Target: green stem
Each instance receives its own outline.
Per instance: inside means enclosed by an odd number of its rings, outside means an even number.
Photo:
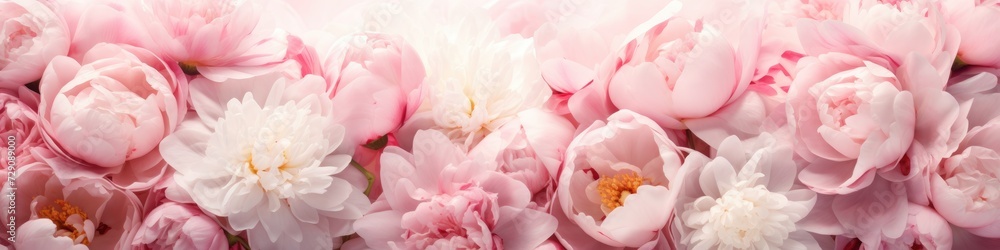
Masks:
[[[373,187],[375,177],[372,173],[368,171],[362,166],[357,162],[352,160],[350,165],[354,166],[356,168],[364,174],[368,182],[366,189],[364,193],[367,197],[370,193]]]
[[[235,245],[238,244],[245,250],[249,250],[251,249],[249,246],[248,242],[242,238],[236,235],[232,235],[227,230],[225,233],[230,247]]]

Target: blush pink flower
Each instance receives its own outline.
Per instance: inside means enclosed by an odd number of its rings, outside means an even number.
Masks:
[[[642,0],[617,3],[609,3],[597,1],[580,2],[564,1],[549,2],[544,6],[547,22],[537,29],[533,37],[542,76],[553,92],[546,104],[547,108],[572,120],[574,124],[590,124],[596,121],[605,119],[617,110],[608,95],[608,85],[614,73],[622,67],[623,60],[617,52],[628,41],[638,35],[636,31],[648,26],[651,19],[670,17],[680,10],[681,3],[673,1],[655,1]]]
[[[945,23],[945,19],[939,11],[940,5],[937,1],[854,1],[846,6],[842,21],[800,19],[798,26],[798,31],[805,54],[816,55],[831,52],[838,52],[854,55],[881,64],[888,68],[896,68],[904,62],[911,53],[915,53],[927,59],[938,73],[944,74],[950,71],[959,47],[960,34],[955,28]]]
[[[761,125],[770,111],[758,92],[773,95],[776,91],[767,85],[757,86],[757,71],[758,57],[761,51],[764,6],[760,4],[746,4],[724,5],[707,2],[687,1],[677,15],[646,28],[620,50],[621,67],[611,75],[607,93],[612,103],[618,108],[631,110],[649,117],[665,128],[681,130],[688,129],[710,145],[717,146],[726,136],[735,134],[742,137],[748,137],[760,133]],[[723,16],[717,13],[730,13]]]
[[[947,22],[956,28],[961,37],[961,42],[958,48],[958,59],[965,64],[1000,68],[1000,48],[994,45],[1000,42],[994,34],[1000,31],[1000,23],[994,21],[1000,17],[1000,2],[993,0],[958,0],[954,1],[942,1],[944,15],[948,18]]]
[[[0,132],[0,138],[6,139],[13,136],[16,145],[14,156],[16,157],[15,166],[25,166],[42,160],[37,158],[29,152],[31,149],[39,146],[44,147],[45,143],[42,137],[42,131],[38,125],[39,116],[36,112],[39,102],[39,95],[24,87],[20,87],[16,91],[4,89],[0,89]],[[3,168],[0,172],[6,174],[7,170],[6,160],[4,160]]]
[[[987,237],[1000,237],[1000,232],[996,232],[1000,225],[1000,192],[1000,171],[993,167],[1000,163],[1000,155],[996,148],[987,148],[980,146],[970,146],[960,154],[951,157],[946,160],[936,174],[932,176],[932,187],[931,200],[939,212],[954,225],[965,228],[972,233]],[[983,140],[991,134],[996,134],[1000,133],[996,131],[980,131],[976,130],[976,138],[970,140]],[[998,130],[1000,123],[989,126],[986,130]],[[993,140],[998,135],[993,135]]]
[[[673,129],[686,129],[685,120],[707,117],[739,99],[749,86],[756,67],[755,63],[758,54],[762,27],[758,17],[741,14],[749,17],[732,20],[716,20],[709,17],[696,17],[678,16],[652,27],[636,40],[629,43],[623,51],[624,64],[614,75],[608,88],[610,99],[619,108],[632,110],[649,117],[662,126]],[[755,6],[748,6],[742,9],[726,11],[752,12]],[[695,12],[686,5],[681,13]],[[736,22],[732,25],[722,25],[724,22]]]
[[[952,224],[974,234],[986,237],[1000,237],[1000,203],[1000,171],[995,166],[1000,163],[1000,147],[996,143],[1000,138],[1000,119],[996,110],[996,103],[1000,95],[996,88],[997,77],[990,73],[982,73],[949,86],[948,90],[964,103],[970,105],[968,133],[962,138],[957,152],[943,161],[939,167],[934,168],[930,177],[930,199],[937,211]]]
[[[769,134],[763,134],[753,139],[741,141],[735,136],[728,137],[720,145],[713,160],[697,153],[688,155],[685,161],[697,164],[700,169],[690,171],[680,178],[687,180],[681,188],[675,209],[679,213],[674,225],[680,233],[679,243],[693,249],[818,249],[819,245],[810,233],[797,226],[798,222],[809,213],[816,201],[816,193],[795,183],[796,165],[792,158],[792,145]]]
[[[388,147],[382,157],[382,184],[385,190],[381,199],[374,205],[372,210],[353,225],[368,247],[379,249],[531,249],[541,244],[552,235],[556,227],[556,221],[551,215],[528,207],[531,195],[523,183],[495,170],[496,166],[493,162],[470,159],[463,150],[442,133],[434,130],[421,130],[416,135],[413,153],[408,153],[397,147]]]
[[[499,171],[525,184],[528,188],[531,194],[537,194],[544,190],[552,188],[567,147],[572,139],[575,128],[567,119],[552,113],[536,109],[524,111],[518,114],[518,119],[508,123],[484,138],[478,145],[469,152],[470,156],[479,159],[498,162]],[[542,198],[545,202],[550,199]]]
[[[214,219],[206,215],[194,204],[168,202],[158,206],[147,215],[142,225],[137,231],[132,245],[140,248],[153,250],[162,249],[197,249],[216,250],[229,249],[229,245],[224,231]]]
[[[13,89],[33,81],[40,79],[48,62],[57,56],[67,55],[70,45],[70,34],[66,23],[61,16],[56,14],[48,1],[29,0],[0,1],[0,9],[4,10],[0,15],[0,23],[3,27],[0,31],[0,37],[3,41],[0,45],[0,88]]]
[[[114,187],[111,183],[103,179],[74,179],[62,181],[54,175],[48,166],[40,164],[18,168],[17,188],[16,193],[20,199],[14,213],[9,213],[4,208],[2,221],[7,225],[10,217],[14,217],[18,226],[17,236],[13,245],[16,249],[128,249],[131,245],[131,241],[141,222],[141,205],[137,197],[131,192]],[[8,193],[12,191],[10,185],[4,185],[3,192]],[[48,154],[45,150],[33,152],[39,154]]]
[[[950,226],[934,209],[920,205],[911,203],[907,206],[906,215],[906,226],[901,235],[897,238],[884,239],[874,242],[865,242],[858,239],[852,239],[842,236],[838,236],[836,240],[836,249],[843,249],[875,249],[952,249],[953,241],[953,234]]]
[[[349,133],[344,144],[360,146],[369,143],[397,130],[410,117],[414,114],[421,103],[424,91],[423,84],[425,74],[422,62],[411,46],[399,37],[380,33],[360,33],[341,38],[322,32],[312,32],[302,38],[290,37],[289,58],[300,63],[302,76],[311,74],[323,77],[327,83],[327,91],[337,107],[334,115]]]
[[[102,43],[123,44],[146,48],[144,44],[148,43],[149,35],[142,25],[135,11],[136,7],[142,1],[92,0],[58,0],[59,13],[66,21],[72,38],[68,56],[75,59],[79,60],[94,46]],[[93,32],[99,29],[103,32]]]
[[[168,0],[143,1],[137,12],[151,39],[151,50],[168,60],[183,64],[187,73],[197,73],[213,81],[219,82],[229,78],[246,78],[268,72],[269,67],[280,62],[285,54],[285,45],[274,36],[274,22],[266,16],[266,2],[257,0],[239,1],[187,0],[182,1]]]
[[[560,229],[558,235],[569,245],[578,245],[596,241],[598,245],[606,245],[612,247],[639,247],[658,238],[673,216],[673,206],[682,181],[678,175],[684,163],[682,152],[661,128],[648,118],[627,110],[622,110],[610,116],[606,122],[599,121],[579,133],[569,146],[559,178],[556,197],[561,206],[552,213],[564,213],[567,220],[559,223],[571,225],[586,234],[571,234]]]
[[[960,130],[967,121],[960,116],[961,110],[955,98],[943,91],[947,80],[933,68],[931,64],[914,53],[900,68],[892,68],[851,55],[834,52],[804,59],[803,68],[792,83],[787,101],[788,121],[795,133],[798,153],[811,163],[799,175],[800,180],[817,192],[828,194],[841,194],[853,192],[870,184],[876,173],[893,181],[903,181],[918,175],[927,167],[932,166],[955,150],[954,137],[960,137]]]
[[[186,112],[186,81],[173,73],[177,66],[168,65],[146,50],[125,45],[99,44],[85,54],[80,63],[67,57],[58,57],[51,62],[40,84],[41,102],[39,106],[39,114],[44,137],[52,150],[64,158],[47,159],[60,178],[96,178],[110,176],[114,183],[129,189],[140,190],[148,188],[162,176],[166,168],[156,148],[162,138],[173,130]]]

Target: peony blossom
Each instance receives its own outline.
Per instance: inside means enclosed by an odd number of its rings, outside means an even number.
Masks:
[[[974,234],[986,237],[1000,237],[1000,171],[995,166],[1000,163],[1000,147],[996,143],[1000,136],[1000,121],[997,117],[996,102],[1000,97],[1000,93],[995,89],[997,78],[992,73],[981,73],[949,86],[948,91],[953,94],[965,104],[969,105],[969,129],[955,154],[944,160],[930,175],[930,199],[938,213],[952,224]]]
[[[229,245],[224,231],[213,218],[205,215],[196,205],[167,202],[153,209],[146,217],[141,227],[137,230],[135,238],[131,244],[144,249],[206,249],[218,250],[229,249]]]
[[[4,38],[0,44],[0,88],[15,89],[23,85],[40,79],[45,68],[49,61],[56,57],[65,55],[69,52],[70,42],[70,34],[64,19],[53,11],[51,2],[36,0],[14,0],[0,2],[0,9],[4,10],[0,15],[0,23],[2,27],[0,35]]]
[[[533,38],[537,52],[542,77],[552,90],[553,94],[546,103],[546,108],[572,119],[573,123],[586,125],[606,118],[617,110],[608,95],[608,85],[614,73],[622,67],[622,60],[617,52],[627,42],[635,36],[636,30],[644,31],[654,19],[667,18],[679,11],[682,4],[677,1],[638,0],[615,3],[599,1],[560,1],[550,2],[545,11],[547,22],[536,30]]]
[[[150,49],[143,46],[150,38],[138,18],[135,6],[142,3],[142,1],[96,0],[58,0],[58,10],[60,15],[64,17],[69,28],[70,36],[72,37],[68,56],[75,59],[79,60],[93,47],[101,43],[124,44]],[[92,32],[98,30],[103,32]]]
[[[631,41],[620,51],[623,65],[613,75],[608,86],[608,95],[612,103],[619,108],[632,110],[649,117],[665,128],[682,130],[688,129],[711,145],[717,146],[726,135],[733,134],[746,137],[757,134],[768,112],[759,96],[751,90],[762,90],[769,87],[751,87],[756,73],[763,28],[763,5],[750,3],[726,5],[699,1],[681,1],[685,4],[678,14],[643,31],[639,37]]]
[[[979,146],[970,146],[961,153],[951,157],[943,163],[937,174],[932,176],[932,189],[931,200],[941,215],[957,226],[966,228],[972,233],[988,237],[998,237],[1000,234],[997,230],[1000,226],[1000,201],[1000,170],[995,168],[1000,162],[1000,155],[998,149]],[[989,138],[986,134],[994,134],[998,132],[978,130],[977,137],[971,140],[983,140]],[[990,130],[997,130],[999,123],[983,129]]]
[[[739,98],[749,86],[759,48],[761,26],[754,16],[738,21],[740,25],[720,26],[710,18],[678,16],[656,25],[636,40],[629,43],[623,51],[624,64],[613,76],[608,89],[611,100],[619,108],[632,110],[648,116],[662,126],[673,129],[685,129],[684,120],[707,117]],[[682,9],[681,14],[698,10]],[[750,11],[751,6],[737,11]]]
[[[674,210],[679,213],[674,225],[680,232],[680,243],[690,249],[818,249],[819,245],[810,233],[798,227],[797,223],[809,213],[816,201],[816,193],[795,183],[796,164],[792,159],[792,146],[767,134],[763,134],[754,141],[741,141],[735,136],[728,137],[721,144],[713,160],[696,153],[689,155],[686,160],[703,166],[700,170],[688,172],[683,178],[690,181],[683,184]]]
[[[964,64],[1000,68],[1000,48],[994,45],[1000,41],[993,35],[1000,31],[1000,23],[995,21],[1000,15],[1000,2],[993,0],[954,0],[952,1],[942,1],[942,12],[946,16],[948,24],[955,27],[961,38],[957,53],[958,59]]]
[[[375,33],[358,33],[339,39],[328,33],[315,32],[306,34],[300,41],[296,36],[288,39],[295,42],[289,49],[289,56],[301,65],[302,76],[311,74],[323,77],[327,83],[327,91],[337,107],[351,107],[334,109],[335,116],[347,131],[351,131],[345,139],[345,144],[358,146],[367,144],[395,131],[416,112],[422,101],[424,90],[422,86],[425,74],[420,58],[409,44],[397,36]]]
[[[806,54],[815,55],[832,52],[851,54],[890,68],[896,68],[903,64],[912,52],[926,59],[940,75],[947,73],[951,68],[958,50],[960,37],[957,30],[944,22],[944,18],[938,9],[936,1],[864,1],[851,1],[845,8],[843,21],[824,21],[803,19],[798,22],[799,37]]]
[[[529,110],[518,113],[518,119],[508,123],[484,138],[478,145],[469,152],[471,156],[486,160],[497,162],[500,171],[515,179],[524,183],[532,194],[536,194],[551,187],[555,180],[566,149],[573,137],[574,128],[568,120],[552,113],[539,110]],[[548,201],[548,197],[541,200]]]
[[[397,136],[401,146],[408,148],[415,143],[412,139],[416,131],[426,129],[440,130],[454,140],[469,148],[473,147],[488,134],[510,121],[514,120],[519,112],[541,107],[552,93],[541,79],[532,41],[516,35],[501,36],[487,16],[487,10],[465,1],[437,1],[415,2],[413,6],[403,6],[402,12],[395,23],[404,25],[387,27],[387,31],[399,29],[402,36],[410,42],[421,59],[426,70],[425,86],[428,92],[422,104],[413,117],[404,123]]]
[[[841,236],[837,237],[837,249],[887,249],[952,249],[953,241],[952,231],[947,221],[946,221],[932,209],[927,207],[911,203],[907,206],[906,221],[906,228],[898,238],[886,239],[876,242],[864,242],[858,239],[851,239]]]
[[[340,237],[354,232],[349,223],[361,216],[370,204],[364,193],[364,184],[348,182],[361,174],[350,166],[351,156],[340,152],[353,145],[342,145],[345,134],[343,127],[332,122],[333,105],[323,95],[323,79],[311,76],[295,81],[283,78],[278,72],[247,79],[214,83],[201,78],[192,82],[192,102],[198,116],[189,115],[175,133],[166,137],[160,145],[162,156],[176,171],[174,181],[201,208],[212,215],[224,217],[233,230],[246,231],[252,248],[330,249],[340,245]]]
[[[37,158],[29,151],[34,147],[44,147],[45,143],[42,137],[42,131],[38,125],[38,115],[36,112],[39,102],[39,95],[31,91],[24,87],[19,87],[17,91],[0,89],[0,132],[0,138],[6,139],[13,136],[16,144],[14,155],[16,157],[15,166],[25,166],[42,160]],[[0,173],[7,173],[7,161],[2,162],[6,162],[0,166],[4,166]]]
[[[368,247],[379,249],[395,248],[402,249],[532,249],[547,240],[556,229],[556,219],[544,212],[528,208],[531,194],[524,184],[495,170],[497,166],[490,161],[470,159],[462,149],[442,133],[434,130],[418,131],[415,138],[416,143],[412,155],[398,147],[388,147],[382,157],[382,184],[385,190],[381,199],[374,204],[372,210],[353,225]]]
[[[490,249],[529,249],[541,244],[555,231],[556,221],[548,214],[528,207],[531,195],[523,183],[494,170],[496,166],[489,161],[480,161],[469,158],[465,152],[439,131],[427,130],[418,132],[415,139],[419,144],[415,145],[413,155],[397,147],[388,147],[382,157],[382,182],[385,192],[369,213],[353,225],[368,246],[373,248],[440,249],[471,248]]]
[[[257,0],[237,1],[191,0],[178,1],[174,0],[143,1],[137,12],[151,39],[148,48],[169,61],[180,63],[188,74],[199,74],[213,81],[222,81],[229,78],[245,78],[269,72],[271,66],[280,62],[285,54],[285,45],[275,37],[273,23],[265,13],[266,2]]]
[[[173,130],[187,111],[186,98],[186,80],[175,77],[174,70],[176,66],[167,65],[147,50],[126,45],[97,44],[78,62],[68,57],[58,57],[51,62],[40,84],[41,100],[38,113],[45,140],[51,149],[61,157],[46,159],[60,178],[96,178],[110,176],[115,184],[134,190],[147,189],[163,175],[166,168],[156,148],[162,138]]]
[[[610,116],[606,122],[596,122],[578,134],[568,147],[563,168],[559,177],[556,198],[561,205],[555,213],[564,213],[566,221],[560,221],[560,225],[572,225],[586,234],[574,234],[561,230],[556,234],[569,245],[591,244],[595,241],[611,247],[639,247],[660,237],[673,215],[673,207],[682,179],[678,174],[686,165],[681,150],[661,128],[648,118],[627,110],[622,110]]]
[[[75,179],[63,181],[53,175],[53,170],[43,164],[18,167],[17,187],[18,203],[14,213],[8,214],[5,208],[2,213],[4,224],[10,223],[8,218],[15,217],[18,231],[13,245],[15,249],[128,249],[131,245],[131,241],[141,222],[141,205],[137,197],[131,192],[114,187],[111,183],[103,179]],[[10,186],[4,185],[2,192],[7,193],[12,191]],[[35,154],[52,154],[43,150],[35,150]]]
[[[870,184],[876,173],[893,181],[902,181],[918,175],[955,149],[959,130],[967,121],[960,117],[961,110],[955,98],[943,91],[947,80],[918,55],[912,55],[900,68],[892,68],[851,55],[833,52],[803,59],[803,67],[789,90],[787,105],[788,121],[795,132],[796,143],[803,145],[795,150],[810,163],[799,176],[800,180],[817,192],[828,194],[841,194],[853,192]]]

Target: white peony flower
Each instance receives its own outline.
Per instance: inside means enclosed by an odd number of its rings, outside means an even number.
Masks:
[[[731,136],[723,141],[714,158],[710,160],[694,152],[686,161],[704,161],[704,167],[699,171],[689,171],[675,210],[684,212],[679,213],[675,225],[681,235],[680,242],[687,249],[818,249],[819,245],[811,234],[797,227],[796,223],[809,213],[816,201],[816,195],[813,191],[794,184],[796,167],[791,157],[792,151],[789,144],[782,144],[766,133],[754,141],[741,142],[736,136]]]
[[[350,183],[360,172],[350,166],[351,156],[338,151],[345,134],[343,127],[332,123],[330,100],[322,98],[324,84],[322,79],[311,76],[287,85],[276,75],[266,75],[246,80],[235,80],[219,83],[193,81],[192,86],[192,101],[200,117],[188,117],[174,134],[164,139],[160,147],[164,159],[177,170],[174,178],[178,186],[189,193],[191,200],[209,213],[225,217],[235,230],[247,230],[251,247],[262,249],[331,249],[340,244],[340,237],[354,232],[350,225],[368,209],[370,202],[362,192],[366,183]]]
[[[534,108],[541,108],[551,94],[551,90],[542,80],[532,40],[516,35],[502,37],[484,7],[464,2],[446,0],[421,2],[403,6],[403,10],[387,29],[392,29],[403,35],[413,46],[422,59],[426,69],[427,81],[430,91],[417,114],[401,129],[402,136],[398,136],[402,145],[407,145],[416,131],[422,129],[435,129],[443,132],[454,141],[472,147],[488,134],[507,122],[516,118],[518,112]]]

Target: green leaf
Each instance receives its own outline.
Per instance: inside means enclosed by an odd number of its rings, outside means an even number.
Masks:
[[[388,135],[384,135],[379,138],[364,145],[364,147],[374,150],[380,150],[386,147],[388,143]]]

